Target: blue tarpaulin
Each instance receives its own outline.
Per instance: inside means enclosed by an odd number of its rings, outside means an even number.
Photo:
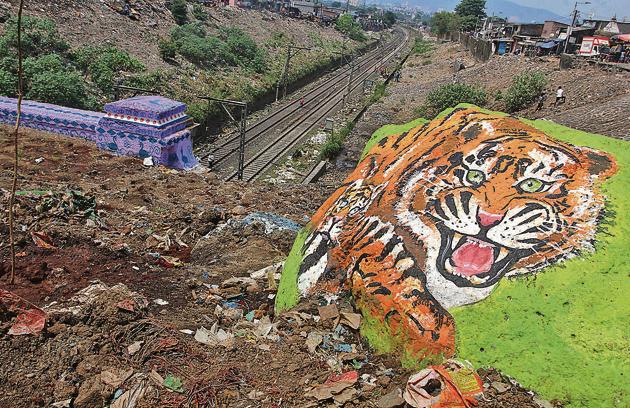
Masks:
[[[545,49],[550,49],[556,46],[557,43],[554,41],[549,41],[547,42],[541,43],[537,43],[536,46]]]

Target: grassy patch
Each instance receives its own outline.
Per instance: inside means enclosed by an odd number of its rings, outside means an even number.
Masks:
[[[385,97],[387,84],[385,82],[381,82],[375,86],[374,90],[370,96],[368,100],[368,104],[373,104],[377,102],[383,97]]]
[[[414,43],[412,50],[413,53],[419,55],[423,55],[431,53],[433,49],[431,42],[425,40],[421,37],[416,37]]]

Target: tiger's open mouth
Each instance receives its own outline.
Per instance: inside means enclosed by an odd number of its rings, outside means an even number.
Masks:
[[[460,287],[487,287],[493,285],[501,279],[518,259],[531,254],[531,250],[523,250],[508,248],[490,241],[483,236],[473,236],[465,235],[449,230],[441,230],[441,245],[437,262],[437,268],[443,276]]]

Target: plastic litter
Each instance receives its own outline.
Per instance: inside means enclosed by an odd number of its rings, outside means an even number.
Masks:
[[[213,346],[220,345],[224,347],[228,347],[232,345],[234,340],[234,336],[233,334],[222,329],[219,329],[217,323],[214,323],[210,330],[207,329],[203,326],[197,330],[194,337],[198,342],[209,345]]]
[[[254,212],[247,215],[241,222],[245,225],[249,225],[256,222],[262,223],[265,228],[265,233],[269,234],[275,231],[287,230],[296,232],[301,229],[301,225],[289,219],[272,213],[262,212]]]

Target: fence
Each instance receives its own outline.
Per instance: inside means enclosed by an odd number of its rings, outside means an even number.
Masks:
[[[457,33],[451,33],[451,40],[460,42],[473,56],[476,60],[481,61],[485,61],[489,60],[493,53],[492,46],[492,42],[487,40],[474,38],[469,34],[459,32]]]

